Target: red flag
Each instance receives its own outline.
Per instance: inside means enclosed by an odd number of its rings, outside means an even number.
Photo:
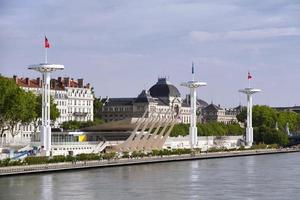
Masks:
[[[248,80],[252,79],[252,77],[249,71],[248,73]]]
[[[45,45],[44,43],[45,48],[50,48],[50,43],[48,41],[47,37],[45,35]]]

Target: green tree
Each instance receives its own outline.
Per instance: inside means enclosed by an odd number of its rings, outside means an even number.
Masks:
[[[197,123],[198,135],[199,136],[217,136],[242,135],[244,131],[240,126],[238,123],[231,124],[227,124],[215,122],[210,122],[212,123],[198,124]],[[181,136],[185,136],[189,134],[189,124],[176,124],[172,130],[170,136],[173,137]]]
[[[278,111],[267,106],[261,106],[257,105],[253,107],[253,116],[254,138],[254,142],[258,144],[260,143],[271,144],[275,143],[281,146],[287,145],[288,141],[288,137],[285,131],[285,127],[288,122],[290,131],[294,132],[299,130],[300,124],[300,117],[297,113],[290,111]],[[238,116],[238,120],[243,123],[246,119],[246,110],[243,110]],[[278,131],[276,128],[276,121],[278,125]]]
[[[5,131],[9,130],[8,119],[8,113],[9,109],[7,103],[8,100],[17,89],[17,85],[11,80],[7,78],[0,76],[0,131],[1,137],[2,137]]]
[[[88,127],[100,124],[104,123],[103,122],[103,121],[99,119],[95,119],[94,121],[81,122],[77,121],[67,121],[62,123],[61,127],[66,130],[69,130],[74,131],[78,130],[82,128]]]
[[[243,107],[241,112],[236,116],[238,121],[242,123],[244,123],[246,121],[247,117],[247,108]]]
[[[102,110],[103,103],[102,103],[100,98],[96,98],[95,96],[93,103],[93,107],[94,119],[101,119],[101,114],[100,114],[101,112],[101,108]]]
[[[26,92],[18,87],[13,81],[9,79],[4,77],[0,77],[0,110],[1,112],[0,116],[1,126],[0,124],[1,130],[1,135],[2,137],[5,130],[10,130],[11,134],[13,137],[18,134],[18,130],[15,130],[17,124],[27,124],[31,122],[36,116],[36,114],[34,110],[36,103],[34,94],[30,92]]]

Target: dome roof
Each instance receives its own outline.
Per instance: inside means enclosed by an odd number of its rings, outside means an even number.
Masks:
[[[180,93],[177,88],[166,80],[166,78],[159,78],[156,84],[151,87],[149,91],[150,91],[150,95],[153,97],[179,97],[181,96]]]
[[[144,90],[138,95],[138,96],[135,100],[134,102],[137,103],[147,103],[154,102],[153,98],[151,97],[148,91]]]

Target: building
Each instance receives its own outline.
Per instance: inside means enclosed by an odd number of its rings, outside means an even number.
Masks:
[[[275,109],[279,111],[292,111],[297,113],[300,114],[300,106],[292,106],[290,107],[273,107],[273,109]]]
[[[198,98],[196,102],[196,106],[197,108],[196,112],[197,116],[197,121],[198,123],[202,123],[203,122],[203,118],[202,111],[205,107],[209,105],[206,101],[203,100]],[[185,96],[187,97],[183,100],[185,104],[189,106],[190,108],[190,96],[189,94]]]
[[[120,120],[128,118],[134,118],[141,117],[146,110],[149,110],[146,117],[159,115],[160,118],[170,118],[175,114],[171,112],[173,111],[176,115],[180,116],[181,123],[189,123],[190,107],[182,100],[181,95],[178,89],[165,78],[158,78],[157,83],[152,86],[149,91],[143,90],[137,97],[129,98],[106,98],[102,99],[103,105],[102,110],[100,111],[102,119],[107,122]]]
[[[58,79],[51,79],[50,84],[51,92],[50,92],[58,109],[60,113],[60,117],[53,123],[57,128],[61,124],[66,121],[93,121],[93,101],[94,99],[91,88],[89,83],[84,85],[83,79],[75,79],[67,77],[58,77]],[[40,78],[34,79],[25,78],[21,78],[14,76],[13,78],[18,86],[19,86],[26,91],[30,91],[36,94],[41,94],[41,86],[42,82]]]
[[[89,83],[84,85],[83,79],[75,79],[67,77],[60,77],[57,79],[51,79],[50,84],[51,91],[50,92],[58,109],[60,113],[59,117],[56,121],[52,122],[52,127],[59,128],[63,122],[72,120],[75,121],[93,121],[93,104],[94,98],[91,87]],[[26,91],[30,91],[37,95],[41,93],[42,80],[39,78],[33,79],[13,76],[13,80],[15,81],[17,85]],[[18,124],[14,131],[18,132],[18,135],[13,138],[14,142],[18,143],[19,141],[27,143],[26,142],[30,141],[33,132],[39,132],[38,122],[27,125],[22,125]],[[7,132],[5,135],[5,139],[1,138],[2,139],[0,142],[5,143],[11,143],[10,139],[10,133]]]
[[[202,114],[203,122],[219,122],[227,124],[232,123],[237,123],[238,121],[236,117],[236,115],[240,113],[242,110],[242,106],[239,106],[235,108],[229,109],[225,109],[212,103],[202,109]]]

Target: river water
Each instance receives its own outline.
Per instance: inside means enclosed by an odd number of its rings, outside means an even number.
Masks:
[[[77,200],[81,199],[86,200],[94,199],[105,200],[142,200],[157,200],[164,199],[169,200],[198,199],[260,199],[267,200],[300,199],[300,153],[291,153],[287,154],[266,155],[254,156],[192,161],[164,163],[108,168],[102,168],[86,170],[20,176],[4,177],[0,177],[0,200]]]

